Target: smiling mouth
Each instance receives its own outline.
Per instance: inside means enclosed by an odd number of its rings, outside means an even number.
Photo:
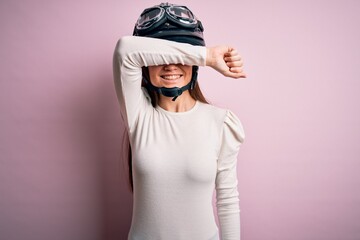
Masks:
[[[169,81],[173,80],[176,80],[180,78],[181,77],[183,76],[180,74],[175,74],[171,75],[163,75],[160,77],[166,80],[171,80]]]

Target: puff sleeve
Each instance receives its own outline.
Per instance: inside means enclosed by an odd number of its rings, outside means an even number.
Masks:
[[[218,159],[216,180],[215,181],[217,214],[219,221],[222,240],[240,240],[240,219],[239,196],[237,188],[238,183],[237,176],[237,157],[239,149],[244,140],[245,136],[242,124],[233,112],[227,111],[224,121],[221,146]]]

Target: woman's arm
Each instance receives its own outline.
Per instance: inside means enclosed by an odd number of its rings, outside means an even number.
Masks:
[[[121,38],[117,43],[113,57],[113,71],[115,86],[119,103],[121,108],[121,114],[130,132],[131,132],[136,122],[139,113],[145,108],[150,107],[150,103],[146,98],[141,88],[142,76],[142,67],[145,66],[169,64],[177,64],[205,66],[206,60],[206,48],[201,46],[195,46],[188,44],[152,38],[128,36]]]
[[[222,240],[240,240],[240,213],[238,185],[237,170],[237,157],[240,147],[243,143],[245,138],[244,130],[241,122],[233,112],[228,111],[225,117],[222,133],[221,146],[218,159],[217,173],[215,182],[216,192],[216,200],[217,212],[220,225],[221,236]]]
[[[137,117],[140,111],[147,107],[150,107],[150,103],[146,98],[141,88],[142,76],[142,67],[147,66],[169,64],[178,64],[204,66],[209,66],[226,76],[236,78],[241,78],[246,76],[242,69],[242,61],[240,55],[233,48],[226,46],[220,46],[209,48],[159,39],[143,37],[127,36],[122,38],[117,42],[113,57],[113,72],[116,91],[121,110],[121,114],[130,132],[136,122]]]

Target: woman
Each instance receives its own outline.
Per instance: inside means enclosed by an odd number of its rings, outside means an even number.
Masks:
[[[238,150],[244,139],[244,132],[240,121],[231,111],[213,106],[207,103],[200,90],[197,80],[197,66],[209,66],[226,76],[234,78],[242,78],[246,77],[243,71],[241,58],[237,51],[229,46],[205,47],[201,22],[196,18],[188,8],[167,3],[158,5],[144,10],[137,22],[132,36],[122,37],[116,45],[113,64],[115,86],[131,147],[131,164],[134,202],[132,223],[128,240],[176,240],[180,239],[195,240],[213,240],[220,239],[212,208],[212,196],[215,186],[217,198],[216,202],[222,240],[240,240],[240,223],[236,168]]]

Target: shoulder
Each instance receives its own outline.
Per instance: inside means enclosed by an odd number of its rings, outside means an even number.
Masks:
[[[210,104],[200,103],[204,113],[209,114],[211,118],[216,120],[217,123],[222,130],[224,134],[229,134],[233,135],[233,137],[237,139],[238,142],[242,143],[245,139],[245,135],[244,128],[242,123],[236,114],[232,111],[228,109],[215,106]]]
[[[223,120],[221,121],[227,121],[225,120],[229,118],[233,118],[237,119],[240,123],[240,121],[234,112],[226,108],[224,108],[210,104],[203,103],[199,102],[199,106],[201,107],[202,111],[202,113],[206,113],[207,114],[212,115],[212,117],[219,118]]]
[[[211,104],[207,104],[205,103],[199,102],[199,104],[202,114],[210,115],[213,118],[220,119],[224,119],[224,118],[226,115],[228,110]]]

